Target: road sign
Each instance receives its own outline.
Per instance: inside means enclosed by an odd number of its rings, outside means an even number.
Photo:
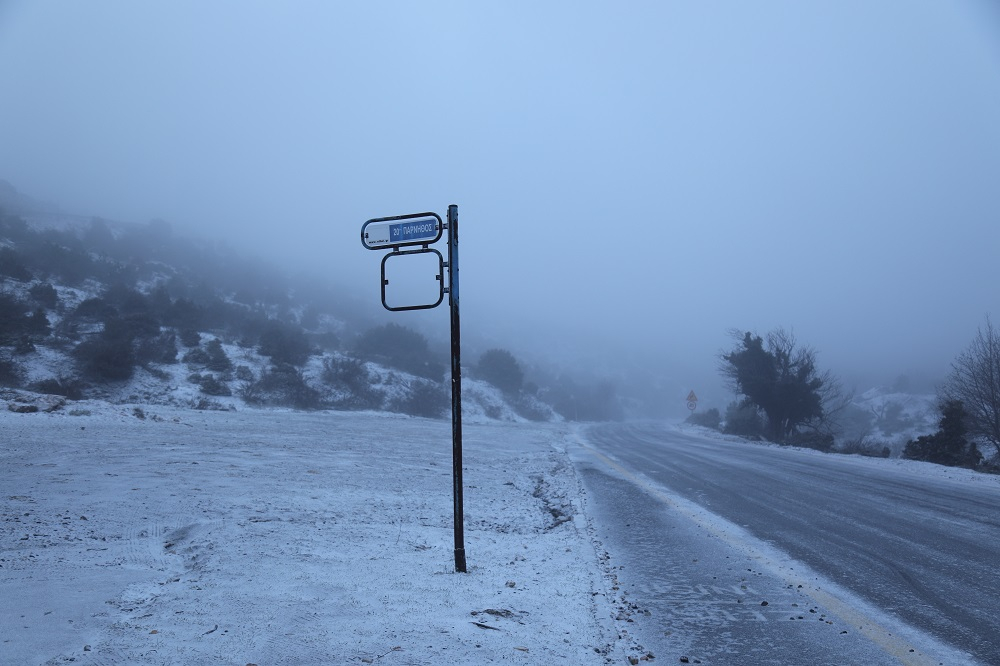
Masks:
[[[383,307],[392,311],[434,308],[442,302],[444,293],[448,293],[451,325],[451,377],[452,411],[454,542],[455,570],[463,573],[467,571],[464,534],[464,507],[462,445],[460,333],[458,249],[458,205],[449,205],[448,210],[448,261],[444,262],[440,252],[427,247],[441,239],[445,225],[437,214],[432,212],[371,219],[364,223],[361,230],[362,245],[369,250],[391,250],[383,259],[381,273]],[[399,257],[419,257],[432,259],[437,259],[433,274],[438,286],[424,303],[404,306],[391,305],[386,299],[386,288],[389,283],[385,267],[390,258],[397,267]],[[444,288],[443,277],[445,265],[448,269],[448,287]],[[408,246],[424,246],[416,250],[400,250]]]
[[[692,389],[686,399],[687,403],[687,408],[692,412],[696,410],[698,398]]]
[[[442,238],[443,224],[439,216],[434,213],[419,213],[409,215],[370,219],[362,225],[361,235],[363,246],[371,250],[433,244]]]

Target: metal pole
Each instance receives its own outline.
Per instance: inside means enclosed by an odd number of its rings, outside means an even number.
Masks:
[[[461,387],[460,340],[459,287],[458,244],[458,205],[450,205],[448,209],[448,254],[449,276],[449,298],[451,321],[451,358],[452,392],[454,529],[454,537],[455,571],[463,573],[467,571],[464,537],[462,450]]]

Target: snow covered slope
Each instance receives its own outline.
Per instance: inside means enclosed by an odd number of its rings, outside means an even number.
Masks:
[[[580,488],[563,449],[568,427],[560,424],[469,423],[465,430],[465,534],[469,573],[454,573],[452,504],[451,433],[449,422],[366,412],[196,411],[156,405],[114,405],[99,401],[79,401],[52,412],[18,413],[0,409],[0,600],[0,662],[13,664],[208,663],[249,664],[300,663],[599,663],[624,661],[627,647],[614,627],[611,584],[601,571],[579,504]]]

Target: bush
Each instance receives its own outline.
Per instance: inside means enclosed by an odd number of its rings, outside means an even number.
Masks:
[[[0,293],[0,345],[11,344],[25,334],[36,330],[40,321],[36,320],[34,314],[29,314],[29,308],[28,304],[7,293]],[[41,317],[47,328],[47,321],[42,313]]]
[[[837,448],[837,452],[845,454],[851,454],[879,458],[889,458],[891,455],[891,448],[879,441],[870,441],[864,436],[845,441]]]
[[[179,337],[181,343],[186,347],[192,348],[200,346],[201,336],[197,330],[191,329],[181,329]]]
[[[199,378],[198,382],[201,392],[207,395],[216,396],[231,396],[232,392],[227,384],[216,377],[212,375],[204,375]]]
[[[739,403],[735,402],[728,404],[723,432],[749,438],[761,438],[765,432],[764,422],[757,408],[748,402]]]
[[[23,379],[23,371],[19,364],[12,359],[0,358],[0,386],[4,386],[16,388],[21,386]]]
[[[218,372],[224,372],[228,371],[232,368],[232,364],[222,347],[220,340],[214,339],[207,343],[206,350],[209,359],[205,366],[209,369]]]
[[[138,361],[142,363],[150,362],[169,365],[177,363],[178,348],[176,342],[176,335],[171,332],[164,332],[157,336],[140,342],[137,348],[136,356]]]
[[[793,431],[783,443],[794,446],[813,449],[825,452],[829,452],[833,450],[835,441],[832,434],[808,431],[804,432],[800,431]]]
[[[298,409],[317,409],[321,406],[320,393],[308,385],[301,371],[289,364],[280,364],[272,367],[264,372],[258,380],[244,383],[240,389],[240,396],[249,403],[261,405],[288,406]]]
[[[70,378],[52,378],[39,381],[30,386],[31,390],[40,393],[63,396],[71,400],[81,400],[84,396],[84,384],[78,380]]]
[[[242,382],[251,382],[255,380],[255,377],[252,370],[247,365],[241,365],[236,367],[235,372],[235,378]]]
[[[0,275],[6,276],[20,282],[27,282],[32,279],[32,275],[22,262],[22,258],[19,253],[6,247],[0,248]]]
[[[939,406],[942,415],[937,433],[920,437],[907,443],[902,454],[902,458],[931,462],[948,466],[974,468],[981,464],[983,457],[976,444],[967,440],[967,425],[968,415],[962,402],[958,400],[948,400]]]
[[[552,408],[531,394],[522,393],[511,403],[511,406],[518,415],[530,421],[540,422],[552,420],[553,414]]]
[[[282,323],[276,320],[269,320],[260,336],[258,352],[262,355],[269,356],[274,363],[300,366],[304,364],[312,352],[307,338],[301,329]]]
[[[721,414],[717,408],[711,408],[703,412],[692,412],[686,420],[689,423],[718,430],[721,423]]]
[[[523,372],[513,355],[505,349],[490,349],[482,355],[476,368],[476,373],[478,377],[498,388],[507,395],[516,395],[521,389],[523,382]]]
[[[78,319],[85,319],[97,321],[101,321],[118,314],[117,309],[102,298],[97,297],[84,300],[75,309],[72,316]]]
[[[211,362],[211,358],[206,350],[199,347],[191,349],[182,356],[182,361],[187,364],[192,365],[206,366]]]
[[[135,362],[135,358],[130,345],[123,344],[122,341],[109,338],[102,335],[79,344],[74,351],[81,373],[86,377],[99,381],[115,381],[126,380],[132,377]]]
[[[411,383],[405,396],[394,399],[391,403],[389,410],[404,413],[409,415],[430,418],[442,418],[448,408],[449,402],[442,385],[440,383],[422,379],[417,379]]]
[[[337,390],[342,394],[333,400],[333,406],[342,409],[376,409],[381,406],[385,396],[383,391],[374,388],[375,379],[368,370],[364,362],[357,359],[343,357],[324,359],[324,368],[321,377],[324,383]]]
[[[444,376],[445,365],[432,360],[426,338],[412,329],[391,323],[384,326],[372,328],[360,336],[355,346],[355,350],[362,359],[374,361],[423,378],[439,381]]]
[[[58,295],[54,287],[48,283],[39,283],[34,285],[29,289],[29,293],[35,301],[41,305],[50,309],[54,309],[58,304]]]

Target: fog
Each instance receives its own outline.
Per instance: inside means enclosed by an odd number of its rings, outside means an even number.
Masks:
[[[0,175],[22,191],[76,213],[132,221],[166,218],[178,232],[229,239],[236,247],[340,285],[384,319],[448,333],[444,308],[420,315],[380,312],[379,254],[361,248],[359,229],[368,218],[460,207],[462,333],[473,345],[506,347],[529,363],[595,367],[612,378],[622,364],[658,376],[669,390],[707,392],[722,407],[716,355],[731,345],[730,328],[767,333],[781,326],[818,352],[819,363],[859,389],[907,375],[931,383],[944,374],[989,314],[1000,315],[1000,195],[1000,12],[987,0],[898,0],[831,2],[293,2],[7,2],[0,3]]]

